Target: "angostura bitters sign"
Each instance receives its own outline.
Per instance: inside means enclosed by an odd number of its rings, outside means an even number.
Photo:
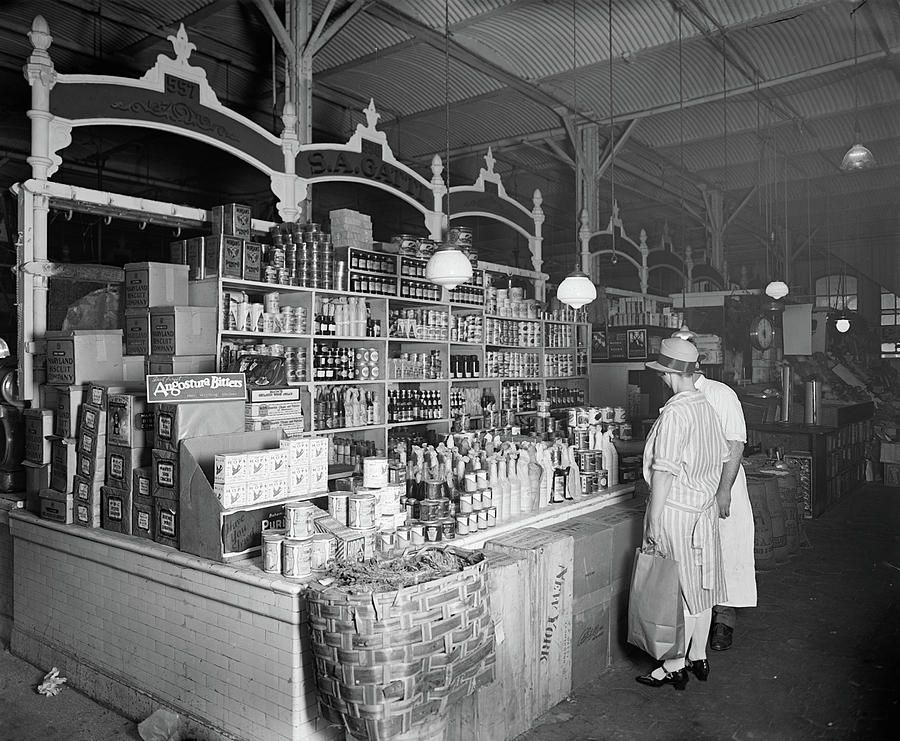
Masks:
[[[246,398],[246,381],[244,373],[208,373],[204,374],[182,374],[148,375],[146,379],[147,403],[176,403]]]

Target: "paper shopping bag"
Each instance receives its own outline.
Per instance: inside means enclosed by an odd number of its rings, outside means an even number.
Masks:
[[[644,552],[638,547],[635,557],[629,597],[627,641],[641,648],[657,659],[673,658],[684,654],[684,618],[677,561],[663,556],[656,552]]]

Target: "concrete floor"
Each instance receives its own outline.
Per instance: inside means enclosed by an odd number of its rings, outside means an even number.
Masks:
[[[711,676],[705,684],[692,678],[685,692],[677,692],[670,686],[654,689],[636,684],[634,677],[652,667],[653,661],[637,650],[542,717],[519,741],[619,741],[664,739],[668,741],[819,739],[875,741],[895,737],[900,725],[900,608],[898,585],[900,566],[900,490],[871,484],[841,500],[836,507],[817,520],[804,522],[810,546],[788,563],[758,575],[760,607],[740,613],[733,648],[724,652],[710,652]],[[0,741],[131,741],[139,738],[135,723],[105,709],[67,686],[58,697],[46,698],[34,692],[44,672],[0,650]]]

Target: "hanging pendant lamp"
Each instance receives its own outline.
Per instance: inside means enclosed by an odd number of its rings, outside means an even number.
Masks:
[[[450,59],[449,50],[449,0],[445,0],[445,124],[446,146],[446,213],[443,228],[445,240],[431,255],[426,266],[426,280],[451,290],[471,279],[473,274],[470,258],[460,250],[449,228],[450,215],[450,121],[449,86]]]
[[[854,84],[854,138],[855,142],[843,157],[840,167],[844,172],[854,172],[869,169],[875,166],[876,162],[872,152],[862,144],[859,123],[859,107],[858,103],[859,91],[858,80]],[[851,11],[853,23],[854,69],[855,73],[858,65],[856,11],[861,7],[861,3]]]
[[[582,268],[580,256],[576,260],[574,270],[562,281],[557,290],[557,299],[562,303],[576,310],[581,308],[595,300],[597,296],[596,287],[590,277]],[[573,106],[577,117],[577,66],[576,53],[577,49],[576,38],[577,23],[576,10],[576,0],[572,1],[572,61],[573,83]],[[576,235],[575,245],[577,250],[579,242]],[[583,211],[582,220],[587,219]],[[612,60],[610,55],[610,66]]]

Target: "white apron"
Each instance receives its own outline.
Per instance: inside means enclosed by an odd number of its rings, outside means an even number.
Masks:
[[[730,514],[728,518],[719,519],[719,529],[726,588],[728,599],[722,605],[734,607],[755,607],[757,603],[757,592],[755,575],[754,544],[755,533],[753,515],[749,498],[744,470],[742,465],[732,488]]]

